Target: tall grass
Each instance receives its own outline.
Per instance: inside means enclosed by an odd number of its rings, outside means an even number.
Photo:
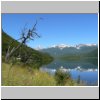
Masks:
[[[2,85],[5,86],[52,86],[56,85],[55,79],[47,73],[45,72],[40,72],[39,70],[33,69],[35,70],[31,69],[30,69],[26,66],[27,67],[23,66],[14,65],[10,71],[9,76],[8,75],[9,69],[11,65],[9,64],[2,63]]]
[[[49,73],[43,72],[42,72],[36,69],[32,69],[32,68],[28,66],[24,66],[20,64],[19,65],[17,64],[18,65],[13,65],[11,69],[11,64],[8,64],[3,62],[2,65],[2,86],[74,86],[81,85],[76,83],[78,82],[76,82],[70,78],[67,78],[67,81],[66,79],[66,74],[63,79],[62,77],[63,76],[62,74],[54,76],[47,74]],[[59,82],[60,80],[60,84]]]

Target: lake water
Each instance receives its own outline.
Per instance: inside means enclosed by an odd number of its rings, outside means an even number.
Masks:
[[[92,63],[83,61],[68,61],[58,60],[58,59],[49,64],[41,67],[40,70],[43,71],[50,73],[52,75],[54,75],[57,69],[61,68],[62,65],[64,67],[62,68],[68,69],[70,73],[72,78],[75,80],[77,80],[80,75],[81,82],[82,81],[84,81],[86,85],[87,84],[89,86],[95,86],[99,84],[97,84],[98,82],[98,66]]]

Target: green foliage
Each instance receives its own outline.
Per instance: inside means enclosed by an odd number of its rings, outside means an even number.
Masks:
[[[2,55],[6,56],[4,55],[6,54],[9,44],[11,44],[12,41],[14,41],[12,44],[11,48],[18,45],[19,43],[8,35],[2,30]]]
[[[80,84],[80,74],[77,79],[77,83]]]
[[[31,48],[25,45],[21,45],[23,46],[20,48],[13,54],[12,59],[15,57],[18,58],[19,57],[20,58],[20,62],[31,67],[36,68],[38,69],[39,67],[45,64],[47,64],[51,62],[52,60],[53,62],[53,59],[50,55],[46,53],[42,53]],[[20,43],[9,36],[2,30],[2,53],[3,59],[5,57],[8,47],[13,40],[13,42],[11,46],[11,50],[13,47],[17,47]],[[18,61],[17,59],[16,63]],[[12,61],[11,59],[10,61]]]
[[[55,74],[55,77],[57,84],[62,85],[68,84],[66,83],[69,82],[71,80],[71,76],[70,73],[66,72],[66,73],[58,69]]]

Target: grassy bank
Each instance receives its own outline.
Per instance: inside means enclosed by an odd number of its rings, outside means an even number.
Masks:
[[[54,78],[48,74],[44,72],[40,72],[40,71],[35,69],[35,70],[30,69],[26,66],[27,67],[23,66],[19,66],[17,65],[13,66],[11,70],[10,69],[10,73],[9,71],[10,65],[11,64],[8,64],[2,63],[2,85],[5,86],[52,86],[56,84]],[[9,76],[8,74],[9,73]]]
[[[2,63],[2,86],[61,86],[61,84],[57,84],[57,82],[55,78],[55,76],[52,76],[45,72],[41,72],[41,71],[35,69],[31,69],[30,67],[20,65],[16,65],[12,66],[11,70],[10,68],[11,66],[10,64]],[[69,79],[65,84],[65,86],[76,86],[81,84],[78,84],[74,81],[71,79]]]

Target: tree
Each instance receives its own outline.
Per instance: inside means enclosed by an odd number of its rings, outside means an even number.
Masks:
[[[37,20],[32,29],[28,29],[28,31],[24,26],[24,30],[23,28],[21,35],[22,34],[21,38],[17,39],[22,41],[21,42],[17,47],[15,47],[11,48],[12,44],[14,41],[12,41],[8,47],[7,52],[5,57],[5,61],[8,62],[10,58],[11,57],[12,57],[17,50],[23,45],[25,45],[28,40],[34,40],[36,36],[37,37],[40,37],[36,31]]]
[[[79,85],[80,83],[80,75],[78,75],[77,82]]]
[[[71,76],[69,72],[64,72],[58,69],[55,74],[55,78],[57,83],[57,85],[65,85],[67,82],[68,81],[71,79]]]

